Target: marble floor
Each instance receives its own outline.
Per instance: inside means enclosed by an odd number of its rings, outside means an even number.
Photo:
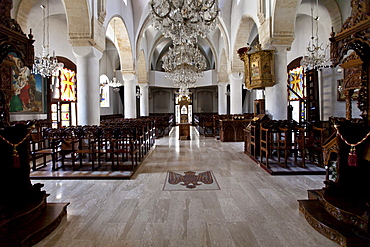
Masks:
[[[32,180],[33,183],[43,183],[45,190],[49,193],[48,202],[70,202],[67,211],[67,216],[61,223],[58,228],[35,246],[72,247],[143,246],[159,247],[164,246],[208,246],[277,247],[281,246],[302,247],[333,247],[337,245],[314,230],[306,221],[298,209],[298,199],[307,199],[307,189],[317,189],[323,186],[324,175],[296,176],[271,176],[243,153],[243,143],[223,143],[211,137],[199,136],[195,129],[192,129],[191,140],[178,141],[178,130],[174,127],[169,136],[156,140],[155,148],[142,164],[131,180]],[[167,170],[212,170],[221,190],[197,191],[163,191]]]

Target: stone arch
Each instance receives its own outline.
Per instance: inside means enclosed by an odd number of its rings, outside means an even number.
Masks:
[[[98,17],[99,20],[91,18],[92,14],[88,0],[60,0],[64,7],[65,12],[67,21],[67,25],[69,40],[72,46],[94,46],[101,50],[105,48],[101,45],[104,39],[100,37],[104,31],[102,26],[100,22],[105,18],[105,12],[104,8],[100,9],[103,15]],[[27,30],[27,24],[30,13],[33,7],[39,0],[21,0],[18,7],[16,14],[16,18],[23,30]],[[96,21],[95,25],[92,25],[92,21]],[[100,0],[104,2],[106,0]]]
[[[89,6],[89,2],[86,0],[61,0],[64,4],[65,9],[67,18],[68,28],[69,37],[71,41],[77,44],[80,39],[84,40],[92,38],[92,34],[91,15]]]
[[[228,33],[226,30],[224,21],[219,17],[218,18],[217,27],[219,28],[224,44],[224,50],[223,48],[226,57],[225,62],[226,60],[225,68],[227,72],[227,73],[231,72],[231,67],[230,60],[228,59],[230,56],[230,41],[229,43],[230,38]],[[221,67],[217,63],[218,61],[222,61],[218,59],[221,57],[221,56],[216,53],[215,54],[215,58],[219,58],[217,59],[216,60],[216,68],[217,68]],[[222,54],[222,50],[217,52],[221,52]]]
[[[39,0],[22,0],[19,5],[16,15],[16,19],[18,23],[24,31],[27,29],[27,20],[32,8],[38,1]]]
[[[127,29],[124,22],[122,18],[118,17],[114,17],[109,21],[108,28],[111,30],[112,40],[118,51],[118,52],[120,59],[121,71],[127,73],[133,73],[134,71],[134,64],[133,60],[132,49]]]
[[[87,0],[61,0],[65,8],[68,26],[68,30],[69,36],[71,40],[76,39],[81,39],[91,38],[91,27],[89,9]],[[22,0],[19,5],[19,7],[16,16],[18,22],[24,31],[27,27],[27,20],[29,15],[32,8],[39,0]]]
[[[227,67],[227,58],[225,49],[222,49],[221,55],[220,58],[220,63],[218,74],[218,81],[221,82],[225,82],[229,81]]]
[[[326,8],[329,13],[331,19],[331,23],[335,32],[339,32],[342,26],[342,19],[340,10],[338,5],[336,1],[334,0],[321,0],[321,1]]]
[[[283,37],[289,38],[293,37],[294,33],[294,29],[296,16],[296,12],[297,8],[301,1],[291,0],[276,0],[275,5],[273,12],[272,35],[274,37],[281,38],[285,38]],[[341,27],[341,15],[339,7],[335,0],[319,0],[325,6],[329,13],[331,19],[331,23],[335,31],[339,31]]]
[[[232,71],[235,72],[244,72],[244,64],[239,58],[237,54],[237,50],[242,47],[245,47],[249,41],[251,32],[253,28],[256,24],[252,18],[246,15],[244,15],[240,21],[239,26],[236,37],[233,50],[234,51],[232,55]]]
[[[141,47],[140,45],[142,41],[143,37],[144,34],[147,29],[151,24],[151,20],[148,15],[142,24],[137,36],[136,41],[136,54],[139,54],[140,47]]]
[[[273,21],[272,26],[272,37],[281,38],[286,38],[290,39],[294,34],[294,30],[296,15],[296,11],[300,1],[294,0],[276,0],[273,11],[272,16]]]
[[[137,64],[137,68],[138,82],[141,83],[147,83],[148,81],[148,73],[145,56],[144,51],[145,50],[141,50],[139,54],[138,62]]]

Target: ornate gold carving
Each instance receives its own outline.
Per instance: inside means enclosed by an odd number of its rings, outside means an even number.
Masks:
[[[325,195],[323,198],[323,204],[326,211],[334,217],[339,220],[348,224],[350,224],[359,228],[363,230],[366,230],[367,226],[367,224],[366,220],[360,217],[349,212],[347,212],[336,207],[327,201],[325,199]]]
[[[369,4],[367,0],[351,0],[352,14],[345,22],[342,26],[341,31],[336,35],[332,31],[330,40],[331,42],[331,59],[334,66],[338,65],[346,54],[348,50],[353,49],[359,53],[360,57],[366,57],[366,54],[360,54],[360,53],[365,51],[365,46],[370,47],[370,19],[367,13],[367,9]]]
[[[330,52],[331,60],[334,66],[336,66],[341,63],[348,63],[347,60],[353,60],[348,64],[346,64],[347,68],[354,67],[360,67],[360,64],[356,64],[357,62],[351,56],[343,60],[344,57],[349,50],[354,50],[357,56],[364,62],[368,62],[370,42],[370,17],[367,10],[370,8],[370,2],[367,0],[351,0],[352,14],[344,23],[340,32],[336,34],[332,31],[330,39],[331,43]],[[367,87],[368,83],[367,72],[362,70],[362,74],[356,74],[357,78],[361,78],[359,84],[362,84],[358,87],[360,91],[358,98],[358,106],[361,111],[361,116],[365,119],[370,120],[368,114],[369,110],[368,91]],[[357,85],[358,83],[350,79],[350,84]],[[347,120],[350,113],[347,112]]]
[[[274,77],[274,50],[262,50],[260,45],[256,47],[256,51],[249,53],[250,47],[239,48],[238,52],[240,59],[244,62],[245,72],[245,84],[246,88],[251,89],[257,89],[264,88],[269,86],[273,86],[275,84]]]
[[[329,162],[331,154],[334,153],[339,153],[338,145],[336,139],[337,138],[333,138],[333,139],[329,141],[326,145],[323,145],[323,156],[324,160],[323,162],[324,166],[327,166]]]
[[[346,238],[338,232],[325,225],[316,219],[307,212],[304,207],[300,204],[299,207],[300,211],[303,213],[306,220],[314,229],[329,239],[337,243],[341,246],[346,246]]]
[[[351,3],[352,11],[352,15],[348,18],[347,19],[342,26],[342,28],[340,32],[344,32],[344,31],[354,27],[360,23],[364,21],[369,20],[369,16],[365,13],[367,13],[367,7],[366,0],[352,0]]]

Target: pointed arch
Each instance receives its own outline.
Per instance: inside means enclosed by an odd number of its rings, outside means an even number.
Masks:
[[[225,49],[222,49],[221,55],[220,58],[220,63],[218,75],[218,81],[221,82],[226,82],[230,79],[228,77],[227,64],[227,58]]]
[[[132,48],[126,26],[122,18],[118,17],[113,17],[110,21],[108,25],[107,32],[109,32],[107,35],[111,37],[111,39],[116,47],[117,48],[120,59],[121,70],[122,72],[126,72],[133,73],[134,71],[134,64],[132,52]]]
[[[252,18],[246,15],[245,15],[241,18],[234,45],[232,57],[232,71],[235,72],[244,72],[244,64],[239,58],[236,51],[240,48],[248,45],[246,44],[252,41],[250,36],[253,28],[257,29],[256,28],[256,24]]]
[[[289,38],[293,37],[294,33],[295,20],[296,16],[296,11],[300,1],[294,0],[276,0],[275,5],[273,12],[272,35],[273,37],[284,38]]]
[[[29,0],[25,1],[21,1],[18,8],[16,15],[16,19],[19,25],[21,26],[22,30],[26,31],[27,29],[27,20],[32,8],[38,1],[39,0]]]
[[[144,50],[141,50],[139,54],[137,69],[138,78],[138,82],[141,83],[147,83],[148,81],[148,73],[147,66],[145,58]]]
[[[92,27],[91,22],[89,4],[87,0],[61,0],[64,4],[65,9],[67,18],[69,36],[71,41],[75,40],[77,41],[83,39],[92,39]]]

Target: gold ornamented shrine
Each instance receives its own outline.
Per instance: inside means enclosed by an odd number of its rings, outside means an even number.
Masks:
[[[247,89],[263,89],[266,87],[270,87],[275,85],[274,70],[274,50],[262,50],[260,45],[255,45],[255,52],[250,52],[251,48],[249,47],[243,47],[238,50],[238,54],[240,58],[244,63],[245,73],[245,85]]]

